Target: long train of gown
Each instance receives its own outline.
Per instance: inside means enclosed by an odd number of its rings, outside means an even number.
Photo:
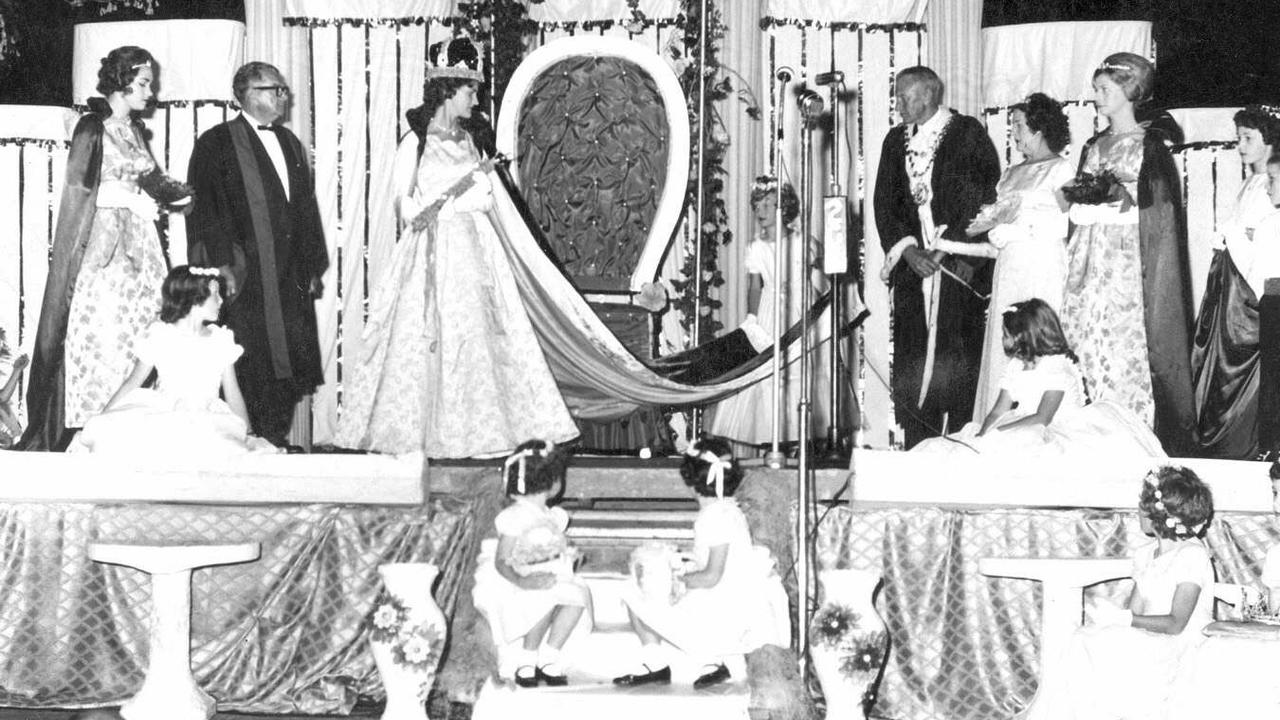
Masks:
[[[388,276],[378,283],[366,332],[366,354],[360,359],[335,440],[338,445],[395,452],[423,449],[428,457],[472,457],[504,454],[531,437],[563,442],[578,434],[534,333],[509,264],[486,213],[492,202],[490,177],[479,170],[480,156],[468,135],[455,139],[428,132],[421,157],[417,161],[417,137],[409,134],[397,155],[397,168],[413,162],[412,189],[399,199],[402,218],[414,218],[421,209],[448,194],[434,227],[421,232],[405,229]],[[475,183],[456,197],[448,192],[469,175]]]

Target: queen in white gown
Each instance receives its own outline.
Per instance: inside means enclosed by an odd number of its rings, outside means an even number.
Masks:
[[[249,453],[275,453],[279,450],[265,440],[248,435],[247,416],[233,366],[243,352],[227,328],[209,324],[216,320],[221,303],[215,269],[193,269],[181,265],[171,270],[163,285],[164,305],[160,321],[149,326],[131,348],[137,359],[132,370],[101,413],[90,418],[68,449],[73,452],[90,452],[132,459],[211,460],[239,456]],[[153,369],[159,377],[154,388],[141,387]],[[178,295],[189,296],[185,310],[173,298]],[[182,317],[173,317],[170,312],[183,312]]]
[[[1039,92],[1011,108],[1011,132],[1018,151],[1027,159],[1006,169],[997,186],[997,202],[983,207],[966,232],[971,236],[987,231],[988,243],[964,243],[939,239],[937,248],[950,253],[995,257],[991,295],[973,419],[980,422],[998,397],[1007,362],[998,312],[1016,302],[1039,297],[1057,312],[1061,309],[1066,273],[1067,208],[1059,190],[1074,177],[1073,164],[1059,154],[1070,141],[1068,120],[1057,101]]]
[[[458,120],[469,116],[475,101],[477,72],[450,67],[428,71],[421,134],[409,133],[400,144],[394,169],[400,219],[406,226],[388,268],[373,290],[366,327],[334,441],[339,446],[394,453],[423,450],[428,457],[474,457],[504,455],[530,437],[562,442],[579,435],[545,359],[487,212],[493,203],[489,167]]]

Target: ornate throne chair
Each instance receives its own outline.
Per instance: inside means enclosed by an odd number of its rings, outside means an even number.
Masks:
[[[673,70],[649,48],[622,38],[572,37],[552,41],[531,53],[514,72],[503,98],[496,129],[498,150],[511,159],[511,175],[547,248],[611,330],[642,360],[653,360],[656,348],[656,315],[632,303],[644,285],[656,281],[683,211],[689,174],[689,126],[685,98]],[[581,421],[584,444],[595,449],[629,449],[654,443],[661,417],[654,409],[644,409],[613,423]]]

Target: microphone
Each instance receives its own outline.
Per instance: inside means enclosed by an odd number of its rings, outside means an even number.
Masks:
[[[805,89],[797,94],[797,100],[803,113],[816,115],[821,112],[824,103],[822,97],[815,91],[811,89]]]
[[[777,69],[775,73],[775,78],[781,82],[789,82],[793,76],[793,70],[787,66],[782,66]]]
[[[834,83],[839,84],[843,84],[844,80],[844,75],[843,71],[833,70],[832,71],[816,74],[814,81],[817,86],[825,86]]]

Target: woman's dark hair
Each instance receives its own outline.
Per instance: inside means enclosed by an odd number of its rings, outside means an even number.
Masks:
[[[1056,312],[1043,299],[1034,298],[1013,304],[1002,312],[1002,325],[1004,332],[1004,348],[1006,355],[1025,361],[1031,361],[1038,357],[1063,354],[1075,361],[1075,356],[1067,342]]]
[[[96,90],[105,97],[116,91],[127,92],[142,67],[150,65],[155,73],[155,61],[151,54],[145,49],[135,46],[123,46],[114,49],[105,57],[101,59]]]
[[[697,441],[686,451],[680,470],[683,482],[701,496],[716,497],[716,487],[714,482],[708,484],[707,479],[712,463],[710,459],[704,457],[708,452],[719,460],[728,461],[729,467],[724,470],[723,493],[725,497],[733,496],[741,483],[744,473],[733,456],[731,447],[727,441],[721,438],[709,437]]]
[[[793,186],[789,183],[783,183],[781,190],[781,205],[783,225],[789,225],[799,216],[799,199]],[[753,208],[767,197],[771,196],[777,191],[772,176],[761,176],[755,181],[750,197],[750,203]]]
[[[1167,539],[1182,539],[1203,537],[1214,514],[1212,491],[1191,469],[1178,466],[1164,466],[1148,474],[1143,484],[1139,499],[1139,511],[1150,519],[1156,536]]]
[[[1022,102],[1012,106],[1011,110],[1024,112],[1027,128],[1033,132],[1041,132],[1049,149],[1056,153],[1061,152],[1070,142],[1069,121],[1060,103],[1043,93],[1033,93]]]
[[[550,490],[559,480],[560,488],[556,498],[563,494],[568,461],[571,453],[568,447],[541,440],[531,440],[520,444],[504,463],[504,481],[506,495],[526,495]],[[520,492],[520,475],[523,467],[524,489]]]
[[[187,316],[193,307],[203,304],[215,290],[214,283],[220,283],[220,278],[214,275],[193,273],[191,266],[183,265],[172,268],[162,284],[162,307],[159,315],[162,322],[173,323]]]
[[[1121,87],[1126,97],[1136,106],[1141,106],[1152,99],[1154,87],[1154,65],[1146,58],[1130,52],[1119,52],[1108,55],[1092,75],[1095,80],[1101,75],[1106,75],[1114,82]]]
[[[1263,142],[1274,150],[1280,150],[1280,119],[1278,119],[1260,105],[1249,105],[1234,114],[1233,120],[1237,128],[1250,128],[1256,130],[1260,133]]]

